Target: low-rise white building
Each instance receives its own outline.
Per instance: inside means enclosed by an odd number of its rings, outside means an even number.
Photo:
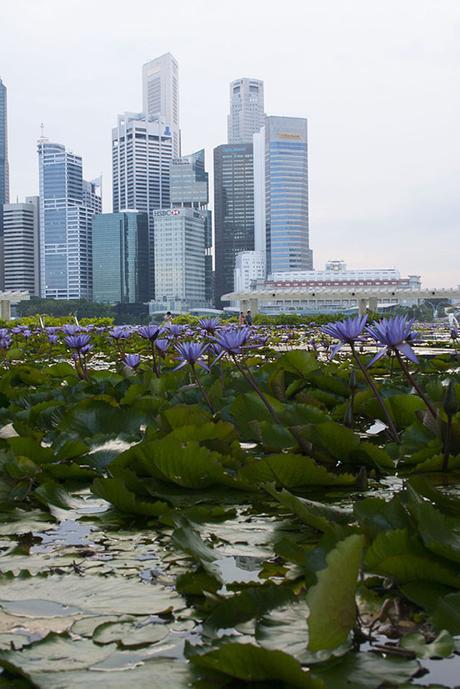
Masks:
[[[234,287],[235,291],[247,290],[250,289],[252,282],[258,280],[265,278],[265,252],[261,251],[246,251],[237,254],[234,275]]]

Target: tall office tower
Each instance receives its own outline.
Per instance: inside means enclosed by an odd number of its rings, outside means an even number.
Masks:
[[[178,63],[171,54],[167,53],[143,65],[142,75],[143,89],[143,112],[148,116],[165,121],[171,128],[173,135],[173,155],[176,157],[180,156],[179,92],[178,75]]]
[[[4,269],[3,246],[3,205],[9,202],[9,177],[8,154],[7,125],[7,90],[0,77],[0,290],[4,286]]]
[[[186,312],[196,308],[204,308],[206,304],[205,277],[205,227],[203,211],[188,207],[153,211],[155,243],[155,309]]]
[[[173,160],[171,164],[171,207],[192,207],[201,211],[203,218],[203,229],[205,237],[205,302],[210,305],[213,300],[212,255],[212,212],[207,209],[209,198],[208,174],[205,170],[205,153],[203,149],[195,153]]]
[[[154,297],[154,265],[153,210],[170,207],[170,163],[173,155],[172,131],[163,119],[157,120],[142,113],[126,113],[118,117],[117,125],[112,132],[113,209],[115,213],[129,208],[148,213],[149,222],[149,299]]]
[[[238,144],[243,143],[252,143],[253,134],[257,133],[264,124],[264,86],[263,81],[254,79],[242,78],[231,82],[230,87],[230,113],[228,116],[228,143]]]
[[[138,303],[148,301],[148,214],[132,210],[115,213],[102,213],[94,216],[92,230],[93,301],[113,304],[122,303]]]
[[[96,200],[99,191],[95,184],[90,190],[82,177],[82,158],[66,150],[64,145],[49,142],[46,138],[41,138],[38,143],[40,203],[40,262],[41,296],[45,298],[72,299],[85,298],[90,299],[92,295],[92,248],[91,241],[92,219],[97,210],[101,208],[101,199]]]
[[[309,247],[308,174],[307,120],[303,118],[270,116],[266,118],[264,130],[254,137],[255,154],[254,159],[255,180],[256,238],[256,249],[262,250],[265,244],[266,254],[267,274],[312,269],[312,252]],[[263,199],[265,199],[265,212],[263,212]],[[265,237],[263,225],[265,220]]]
[[[39,196],[26,197],[25,203],[15,203],[5,204],[3,217],[4,229],[4,271],[5,275],[4,286],[6,290],[27,290],[31,295],[40,296],[39,267],[40,263],[39,246]]]
[[[101,176],[93,180],[89,181],[83,180],[83,205],[96,213],[102,213],[102,181]]]
[[[236,262],[236,255],[241,252],[254,250],[254,187],[253,164],[253,144],[232,145],[228,144],[219,146],[214,149],[214,189],[215,201],[214,205],[215,223],[215,305],[221,308],[221,296],[234,290],[234,273]]]

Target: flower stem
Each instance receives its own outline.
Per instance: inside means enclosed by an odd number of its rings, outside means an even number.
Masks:
[[[416,391],[419,396],[423,401],[427,407],[434,419],[436,419],[436,411],[432,405],[419,385],[411,374],[409,369],[398,350],[395,348],[396,357],[401,368],[404,374],[411,385]]]
[[[446,472],[448,471],[450,451],[451,438],[452,422],[452,415],[448,413],[447,421],[447,425],[443,451],[443,460],[442,471]]]
[[[201,383],[198,376],[196,371],[193,365],[191,365],[192,375],[193,378],[199,388],[204,399],[212,414],[215,415],[215,410],[205,389]]]
[[[395,442],[400,442],[397,430],[393,420],[389,412],[386,407],[384,400],[379,391],[374,381],[363,364],[362,364],[356,351],[353,343],[352,342],[351,347],[352,354],[357,364],[364,376],[383,412],[390,432]]]
[[[247,368],[245,369],[237,360],[236,356],[232,355],[232,358],[236,366],[245,379],[247,380],[265,406],[268,411],[274,420],[278,424],[282,424],[278,416],[273,408],[259,388],[254,378]]]

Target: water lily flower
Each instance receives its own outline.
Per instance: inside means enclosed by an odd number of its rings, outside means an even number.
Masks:
[[[213,365],[226,353],[232,356],[242,354],[244,350],[252,347],[261,346],[256,343],[248,344],[251,333],[250,329],[246,327],[230,329],[223,330],[211,338],[216,344],[220,352],[213,363]]]
[[[48,342],[51,344],[57,344],[59,340],[58,336],[57,335],[52,333],[48,333],[47,336]]]
[[[130,338],[131,332],[125,328],[121,326],[116,326],[109,331],[109,336],[115,340],[118,340]]]
[[[215,318],[203,318],[199,320],[199,326],[205,331],[210,334],[214,333],[220,324],[219,319]]]
[[[331,360],[345,344],[353,345],[360,340],[365,326],[367,322],[367,315],[362,316],[358,316],[341,321],[328,323],[320,328],[321,332],[328,335],[333,338],[339,340],[339,343],[333,346],[330,355]]]
[[[459,336],[459,332],[458,328],[454,327],[452,327],[450,331],[450,336],[453,341],[455,341]]]
[[[0,349],[3,350],[9,349],[12,343],[12,339],[9,334],[4,334],[0,335]]]
[[[176,337],[183,333],[184,329],[184,326],[179,324],[170,323],[165,327],[165,332],[167,332],[169,336]]]
[[[164,358],[168,350],[170,345],[170,341],[168,339],[164,338],[163,339],[159,338],[160,339],[155,340],[155,347],[158,351],[160,355]]]
[[[139,354],[126,354],[123,360],[125,364],[128,368],[135,369],[139,366],[141,362],[141,358]]]
[[[81,328],[79,326],[72,324],[66,324],[62,326],[62,330],[66,336],[67,335],[72,336],[79,332],[80,332]]]
[[[383,345],[382,349],[378,352],[369,364],[370,366],[387,353],[392,352],[399,352],[415,363],[419,362],[410,345],[417,338],[417,334],[411,330],[415,319],[409,319],[405,316],[396,316],[389,318],[384,318],[380,322],[376,322],[366,328],[367,333],[380,345]]]
[[[205,363],[202,358],[208,347],[208,345],[194,342],[185,342],[174,346],[179,355],[177,359],[181,363],[173,370],[175,371],[179,370],[188,364],[192,366],[192,368],[197,365],[209,372],[208,366]]]
[[[152,342],[155,341],[162,332],[162,330],[159,326],[152,324],[147,325],[139,327],[137,331],[141,337]]]
[[[83,353],[85,353],[81,351],[88,346],[90,342],[90,335],[84,334],[78,335],[71,335],[65,338],[65,342],[67,346]]]

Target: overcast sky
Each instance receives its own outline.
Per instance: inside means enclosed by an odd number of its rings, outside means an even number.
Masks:
[[[103,174],[105,210],[111,210],[111,129],[119,112],[141,110],[141,69],[144,62],[170,50],[179,62],[181,129],[184,155],[205,146],[208,170],[212,172],[212,148],[226,141],[229,81],[242,76],[264,79],[266,113],[309,118],[310,238],[316,269],[330,258],[344,258],[351,267],[399,267],[403,273],[421,273],[425,286],[455,286],[460,283],[460,0],[202,0],[136,1],[116,0],[0,0],[0,76],[8,88],[11,200],[38,192],[36,144],[42,121],[49,139],[66,145],[83,157],[85,178]]]

